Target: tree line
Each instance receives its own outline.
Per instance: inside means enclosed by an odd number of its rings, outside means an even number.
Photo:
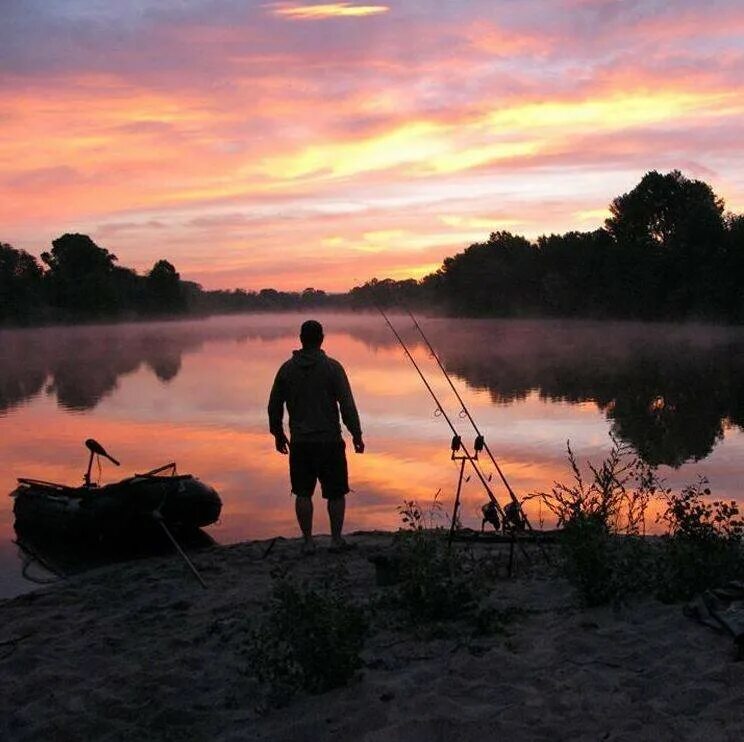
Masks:
[[[0,242],[0,322],[17,324],[247,311],[278,311],[311,308],[368,308],[377,305],[427,306],[448,314],[474,316],[537,316],[744,321],[744,215],[726,214],[723,202],[704,181],[690,180],[677,170],[666,174],[650,171],[633,190],[612,200],[604,227],[593,231],[544,235],[533,241],[506,231],[493,232],[486,241],[473,244],[460,253],[444,260],[440,269],[420,280],[373,279],[345,294],[330,294],[310,287],[301,292],[284,292],[269,288],[258,291],[206,291],[197,283],[181,280],[176,268],[167,260],[158,260],[144,276],[118,264],[118,257],[82,234],[66,234],[53,241],[51,251],[41,253],[41,263],[31,254]]]
[[[445,259],[440,268],[420,281],[371,281],[349,292],[355,305],[401,302],[434,306],[449,314],[472,316],[543,316],[674,320],[695,319],[744,322],[744,216],[724,212],[724,203],[705,182],[688,179],[677,170],[664,175],[651,170],[633,190],[614,199],[609,206],[610,216],[603,227],[594,231],[544,235],[533,242],[504,230],[492,233],[487,241],[473,244],[459,254]]]
[[[123,319],[239,311],[277,311],[324,306],[328,299],[325,292],[311,288],[298,292],[282,292],[271,288],[252,293],[241,289],[230,291],[206,291],[197,283],[182,280],[174,265],[166,260],[158,260],[144,276],[129,268],[118,265],[117,256],[96,244],[89,236],[82,234],[65,234],[53,241],[51,251],[41,253],[41,262],[27,252],[0,242],[0,324],[32,324],[86,321],[96,319]]]

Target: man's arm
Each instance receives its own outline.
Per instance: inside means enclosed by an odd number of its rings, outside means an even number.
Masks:
[[[364,445],[359,417],[348,378],[341,364],[336,364],[336,369],[337,395],[341,417],[345,425],[351,434],[355,451],[358,453],[364,453]]]
[[[281,367],[276,376],[270,393],[268,405],[269,429],[275,439],[275,446],[277,451],[284,454],[288,453],[288,440],[285,434],[283,426],[283,418],[285,398],[283,376]]]

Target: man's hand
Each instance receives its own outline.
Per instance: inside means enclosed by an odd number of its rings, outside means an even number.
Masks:
[[[275,434],[275,446],[277,451],[282,454],[286,455],[289,451],[288,446],[289,442],[284,432]]]
[[[365,445],[361,436],[353,438],[353,446],[356,453],[359,454],[364,453]]]

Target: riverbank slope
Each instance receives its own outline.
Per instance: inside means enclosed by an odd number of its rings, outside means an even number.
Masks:
[[[9,740],[56,739],[246,740],[464,740],[501,738],[519,740],[741,739],[744,735],[744,663],[735,662],[731,640],[685,618],[679,606],[643,600],[621,609],[581,609],[567,583],[544,570],[522,564],[515,579],[500,579],[482,602],[513,618],[498,632],[480,635],[457,622],[440,631],[410,630],[377,616],[375,632],[365,642],[363,669],[350,685],[319,696],[299,695],[284,708],[266,710],[244,651],[250,629],[278,571],[315,581],[342,568],[360,602],[391,588],[378,587],[370,556],[390,549],[392,534],[376,533],[350,536],[357,549],[343,554],[330,554],[322,538],[318,554],[302,558],[298,541],[278,539],[264,558],[270,542],[251,542],[197,552],[193,559],[209,587],[204,591],[176,556],[137,561],[97,570],[0,604],[0,738]]]

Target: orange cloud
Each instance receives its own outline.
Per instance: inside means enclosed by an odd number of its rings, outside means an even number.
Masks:
[[[294,20],[319,20],[342,17],[362,17],[376,15],[390,11],[390,7],[382,5],[355,5],[349,2],[338,2],[336,3],[325,3],[309,5],[299,5],[284,3],[278,3],[265,6],[272,9],[274,15]]]
[[[744,203],[739,123],[744,112],[740,52],[726,33],[741,12],[736,8],[708,15],[693,8],[680,15],[648,7],[626,23],[596,23],[594,4],[571,5],[571,13],[590,13],[589,17],[528,17],[516,6],[506,15],[463,0],[455,15],[432,2],[432,13],[390,12],[391,4],[293,2],[226,8],[214,23],[180,10],[168,24],[144,18],[138,33],[102,50],[46,46],[23,64],[19,48],[0,86],[0,238],[39,254],[62,231],[84,231],[98,237],[128,265],[148,267],[161,256],[172,259],[184,276],[214,287],[276,287],[343,289],[374,276],[415,277],[497,228],[515,229],[528,236],[590,226],[612,198],[635,185],[645,170],[679,168],[708,180],[734,210]],[[276,21],[361,16],[376,15],[374,24],[345,23],[344,34],[329,34],[327,24],[291,24]]]

